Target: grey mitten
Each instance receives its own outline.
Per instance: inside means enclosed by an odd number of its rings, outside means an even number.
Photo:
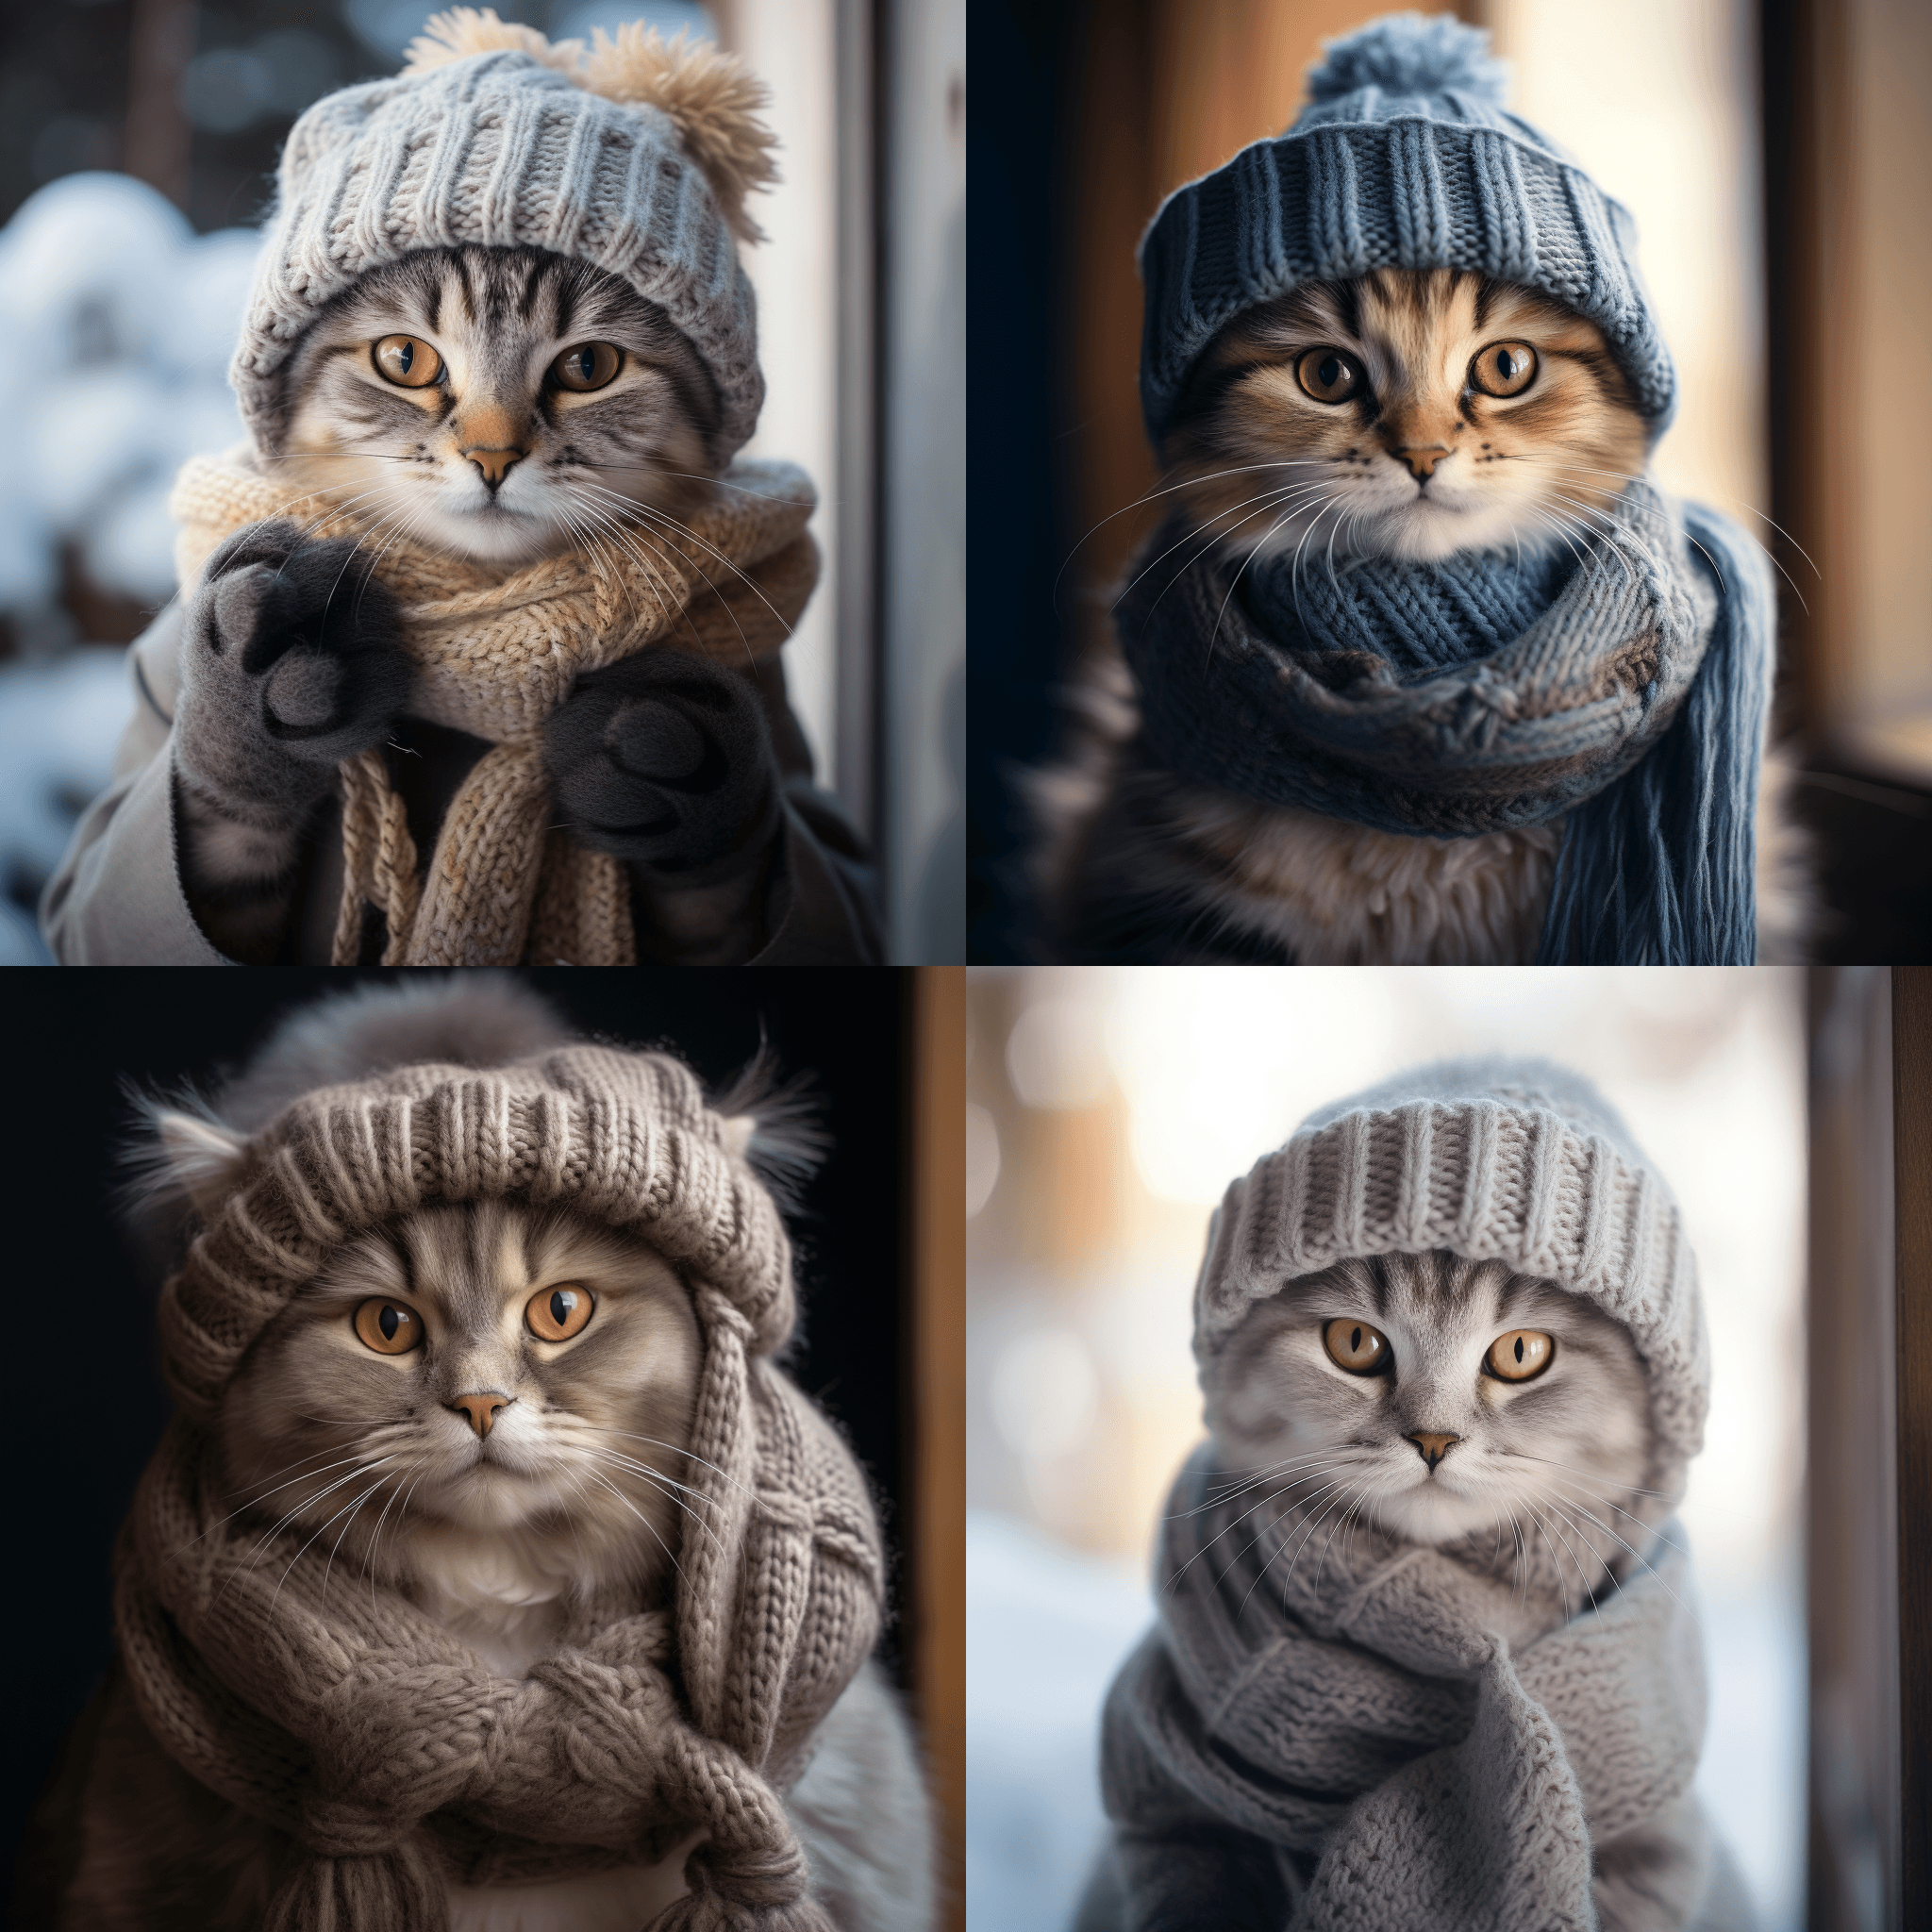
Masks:
[[[680,888],[714,883],[748,870],[768,848],[780,818],[779,777],[759,697],[751,684],[708,661],[668,648],[651,648],[578,679],[568,699],[544,724],[544,756],[561,822],[580,844],[619,857]]]
[[[293,524],[278,521],[249,525],[214,551],[185,612],[181,697],[175,723],[177,763],[183,777],[227,803],[280,819],[307,810],[328,788],[337,763],[380,742],[408,697],[411,667],[402,648],[399,607],[351,540],[308,542]]]

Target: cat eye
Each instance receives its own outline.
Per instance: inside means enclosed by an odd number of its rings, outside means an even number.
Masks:
[[[1319,347],[1306,352],[1297,359],[1296,372],[1301,388],[1312,398],[1325,404],[1338,404],[1357,395],[1362,385],[1361,373],[1353,360],[1333,347]]]
[[[371,1298],[358,1305],[352,1323],[358,1338],[371,1349],[383,1355],[399,1356],[419,1347],[424,1338],[424,1324],[416,1312],[406,1304],[387,1298]]]
[[[1517,341],[1490,344],[1478,354],[1471,365],[1470,381],[1474,388],[1490,395],[1501,398],[1512,397],[1525,390],[1537,373],[1538,363],[1535,352],[1528,344]]]
[[[1351,1374],[1365,1376],[1384,1373],[1392,1366],[1392,1355],[1385,1337],[1373,1326],[1353,1318],[1339,1318],[1328,1322],[1324,1328],[1324,1340],[1327,1354],[1337,1365]]]
[[[601,389],[614,379],[622,365],[622,352],[608,342],[591,342],[575,346],[564,352],[552,365],[551,375],[560,387],[573,391],[585,392]]]
[[[434,383],[442,373],[442,362],[437,351],[420,340],[401,335],[393,335],[381,339],[374,347],[374,361],[379,373],[391,383],[408,388],[423,388]]]
[[[541,1291],[530,1298],[525,1309],[525,1320],[532,1333],[547,1341],[561,1341],[575,1337],[586,1326],[593,1310],[592,1298],[585,1289],[567,1285]]]
[[[1485,1360],[1490,1372],[1505,1381],[1521,1382],[1531,1379],[1546,1369],[1554,1356],[1554,1341],[1549,1335],[1539,1331],[1514,1330],[1504,1335],[1491,1344]]]

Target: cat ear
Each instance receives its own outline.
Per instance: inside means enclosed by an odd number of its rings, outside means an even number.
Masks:
[[[157,1108],[151,1118],[156,1141],[146,1187],[153,1192],[184,1191],[203,1219],[208,1221],[239,1182],[244,1158],[245,1139],[215,1120],[170,1108]]]
[[[778,174],[771,153],[777,140],[757,116],[770,105],[770,91],[736,58],[707,42],[691,41],[681,32],[668,42],[654,29],[633,21],[617,26],[614,37],[594,28],[591,49],[572,76],[578,85],[608,99],[656,107],[675,125],[683,150],[707,177],[727,226],[741,242],[758,242],[766,237],[743,207],[748,194],[775,181]]]

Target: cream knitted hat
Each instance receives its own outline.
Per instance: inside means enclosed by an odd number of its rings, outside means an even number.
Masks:
[[[398,77],[341,89],[312,105],[293,125],[279,162],[277,199],[230,374],[250,434],[272,454],[286,425],[275,376],[319,309],[370,271],[414,250],[461,245],[530,246],[586,259],[658,304],[691,341],[719,385],[722,458],[751,438],[762,400],[754,296],[733,238],[759,239],[742,209],[745,192],[774,177],[769,134],[754,117],[767,92],[727,56],[629,25],[586,47],[462,7],[433,17]]]
[[[1709,1355],[1694,1261],[1674,1199],[1617,1115],[1585,1079],[1545,1061],[1465,1058],[1425,1066],[1313,1112],[1284,1145],[1230,1185],[1211,1222],[1195,1299],[1195,1354],[1213,1355],[1255,1302],[1344,1257],[1445,1249],[1471,1260],[1495,1259],[1595,1302],[1627,1328],[1649,1378],[1653,1425],[1673,1461],[1697,1454],[1707,1403]]]

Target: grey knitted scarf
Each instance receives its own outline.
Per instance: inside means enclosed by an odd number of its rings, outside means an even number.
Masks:
[[[1591,1897],[1591,1847],[1643,1825],[1690,1789],[1706,1714],[1702,1653],[1688,1597],[1688,1563],[1663,1534],[1626,1584],[1598,1583],[1595,1603],[1514,1655],[1499,1631],[1511,1622],[1510,1578],[1374,1532],[1307,1535],[1298,1518],[1257,1539],[1252,1494],[1214,1471],[1205,1446],[1175,1481],[1157,1564],[1161,1620],[1118,1677],[1106,1708],[1102,1780],[1128,1884],[1143,1897],[1161,1876],[1134,1871],[1137,1829],[1149,1833],[1149,1857],[1167,1857],[1185,1820],[1207,1840],[1233,1832],[1274,1849],[1292,1907],[1291,1927],[1445,1932],[1585,1932],[1598,1924]],[[1659,1900],[1676,1924],[1690,1924],[1712,1880],[1714,1847],[1700,1828],[1694,1857],[1668,1869],[1682,1895]]]
[[[1545,962],[1748,962],[1755,958],[1753,823],[1773,643],[1773,606],[1762,559],[1725,521],[1637,481],[1617,500],[1605,533],[1539,559],[1473,552],[1431,564],[1288,557],[1240,568],[1206,552],[1199,533],[1171,521],[1154,540],[1118,611],[1123,646],[1141,689],[1142,741],[1167,769],[1248,798],[1316,811],[1399,834],[1455,838],[1567,817],[1566,837],[1540,953]]]

